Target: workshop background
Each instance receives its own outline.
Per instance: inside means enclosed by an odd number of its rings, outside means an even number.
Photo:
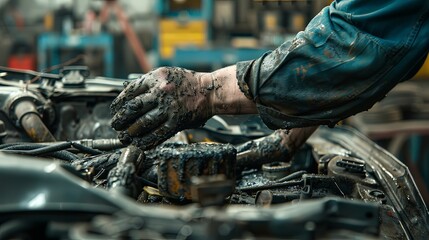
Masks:
[[[133,73],[144,73],[156,67],[169,65],[185,67],[198,71],[209,71],[241,61],[256,58],[294,36],[298,31],[303,30],[311,18],[322,8],[331,2],[327,0],[274,1],[264,0],[147,0],[143,1],[131,0],[114,1],[74,0],[0,0],[0,65],[20,69],[30,69],[44,72],[53,69],[52,73],[58,73],[57,65],[84,65],[90,69],[90,77],[99,76],[113,78],[126,79]],[[341,123],[352,125],[388,150],[409,166],[424,198],[428,202],[429,164],[429,90],[429,65],[427,61],[413,80],[399,85],[381,102],[376,104],[371,110],[352,117]]]

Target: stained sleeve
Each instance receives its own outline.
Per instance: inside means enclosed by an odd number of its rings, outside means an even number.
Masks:
[[[237,63],[237,77],[239,86],[246,96],[256,102],[259,114],[269,128],[294,128],[315,125],[333,125],[347,117],[370,108],[375,102],[379,101],[398,83],[411,77],[420,66],[428,53],[429,45],[429,1],[423,0],[380,0],[376,1],[358,0],[340,0],[323,9],[308,25],[305,30],[298,33],[292,41],[287,41],[277,48],[254,60]]]

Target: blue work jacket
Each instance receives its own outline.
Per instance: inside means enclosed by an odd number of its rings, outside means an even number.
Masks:
[[[256,60],[236,63],[239,88],[250,98],[256,102],[261,117],[270,128],[293,128],[324,124],[332,125],[349,116],[368,109],[376,102],[381,100],[396,84],[412,77],[422,65],[428,53],[429,47],[429,0],[336,0],[313,18],[304,31],[298,33],[292,41],[287,41],[273,51],[265,54]]]

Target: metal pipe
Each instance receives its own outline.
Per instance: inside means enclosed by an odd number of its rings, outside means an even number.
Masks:
[[[55,142],[56,140],[52,134],[43,122],[38,111],[37,111],[36,106],[32,101],[28,100],[23,100],[17,103],[15,107],[14,112],[18,120],[19,125],[24,129],[27,134],[33,141],[38,142]]]
[[[125,147],[125,145],[121,143],[119,139],[115,138],[117,139],[84,139],[76,141],[74,142],[77,142],[87,147],[89,147],[95,149],[103,150],[104,151],[108,151]]]

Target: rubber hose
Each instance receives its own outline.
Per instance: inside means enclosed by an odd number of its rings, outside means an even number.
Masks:
[[[25,155],[36,156],[43,155],[36,152],[36,154],[35,154],[31,151],[24,151],[27,150],[34,150],[39,148],[42,146],[28,145],[21,145],[17,146],[12,146],[1,150],[3,151],[11,153],[23,154]],[[81,159],[76,155],[74,154],[64,150],[60,150],[59,152],[58,150],[54,152],[50,152],[42,153],[47,156],[51,156],[62,160],[71,161]]]
[[[71,145],[78,150],[84,153],[89,153],[87,154],[96,155],[101,154],[104,152],[88,147],[76,142],[71,142]]]
[[[40,148],[35,149],[27,152],[30,154],[35,155],[40,155],[53,152],[59,151],[67,149],[71,147],[71,143],[69,142],[65,142],[63,143],[56,144],[54,145],[44,146]]]

